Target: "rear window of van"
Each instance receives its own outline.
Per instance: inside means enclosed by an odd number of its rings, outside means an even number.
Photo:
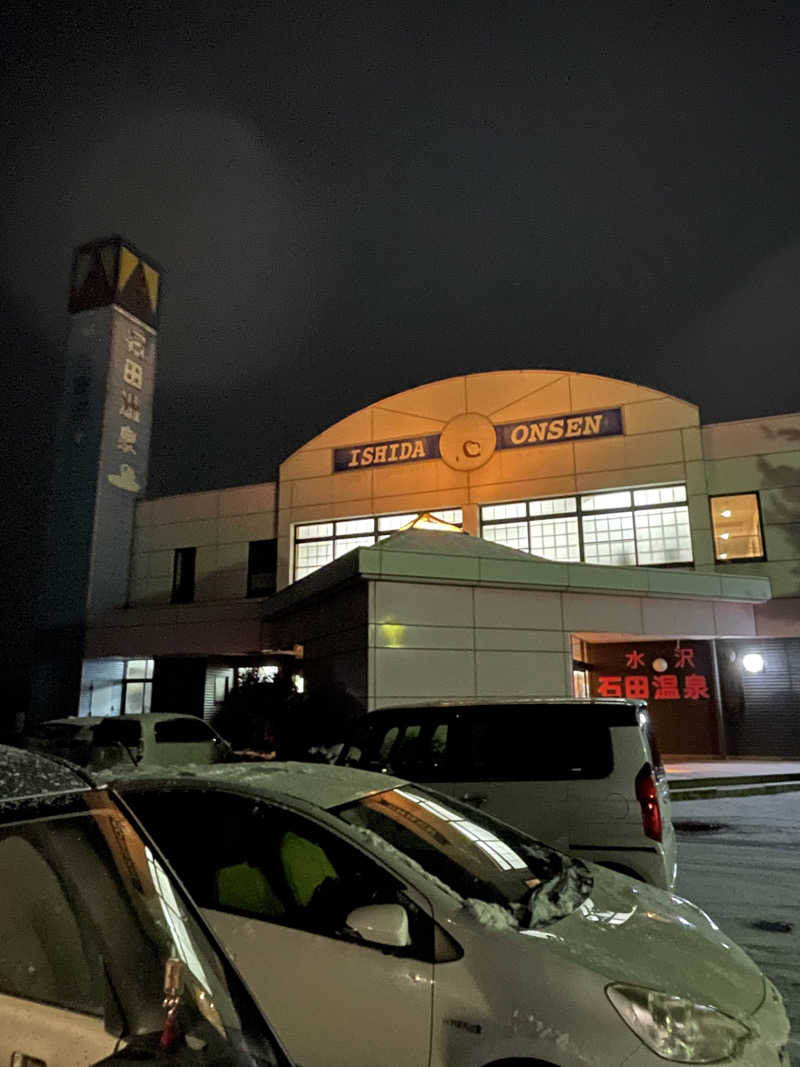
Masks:
[[[576,711],[569,705],[538,704],[532,707],[496,706],[464,716],[461,760],[464,780],[552,780],[607,777],[613,768],[612,744],[608,727],[599,717],[595,718],[583,708]]]

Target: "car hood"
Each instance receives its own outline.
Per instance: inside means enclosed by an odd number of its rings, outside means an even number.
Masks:
[[[721,931],[701,909],[679,897],[591,864],[593,883],[591,894],[568,916],[542,929],[521,931],[524,936],[547,943],[548,948],[610,979],[689,998],[740,1018],[751,1015],[762,1003],[765,989],[763,975],[751,959]]]

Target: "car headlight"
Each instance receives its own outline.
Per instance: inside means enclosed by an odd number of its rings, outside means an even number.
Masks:
[[[695,1064],[711,1064],[731,1058],[736,1054],[750,1032],[746,1026],[710,1006],[696,1003],[687,999],[640,987],[615,983],[606,989],[609,999],[621,1017],[634,1033],[656,1054],[672,1062]]]

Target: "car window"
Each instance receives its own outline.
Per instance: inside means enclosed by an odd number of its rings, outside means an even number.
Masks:
[[[125,792],[125,799],[151,832],[200,906],[242,915],[348,941],[353,937],[346,929],[346,917],[352,909],[376,903],[402,903],[409,913],[412,939],[410,954],[429,960],[432,949],[432,923],[405,895],[402,884],[362,852],[312,820],[256,800],[220,791],[134,790]]]
[[[41,849],[42,829],[37,834],[21,830],[0,832],[0,883],[3,887],[0,914],[0,992],[80,1012],[101,1016],[103,1011],[103,986],[100,949],[91,926],[83,922],[79,907],[75,906]]]
[[[157,743],[183,743],[212,742],[216,740],[216,735],[206,723],[199,719],[170,719],[158,721],[154,724],[154,735]]]
[[[490,706],[480,712],[459,716],[458,733],[457,777],[462,780],[550,780],[605,777],[612,771],[613,761],[610,731],[597,710],[561,704],[538,704],[534,706]]]
[[[112,746],[116,744],[122,744],[130,748],[138,746],[141,740],[141,723],[134,718],[108,718],[94,727],[93,734],[93,744],[97,746]]]
[[[377,757],[380,760],[386,760],[389,754],[396,742],[399,734],[399,727],[393,726],[388,729],[380,740],[380,744],[378,748]]]
[[[447,778],[450,753],[448,742],[451,717],[425,713],[418,719],[409,719],[400,723],[385,724],[381,723],[365,724],[365,733],[358,738],[358,744],[350,747],[342,762],[351,765],[377,767],[388,772],[422,781],[439,781]]]
[[[42,751],[65,758],[80,765],[87,765],[90,759],[92,739],[91,727],[84,723],[63,723],[51,722],[42,724],[31,733],[29,747],[33,750]]]
[[[240,1063],[239,1052],[248,1052],[247,1061],[270,1067],[288,1067],[289,1062],[237,975],[195,919],[181,891],[149,845],[103,792],[85,790],[29,798],[3,808],[2,817],[15,820],[0,825],[0,994],[104,1019],[108,1032],[131,1040],[129,1057],[154,1059],[153,1042],[165,1037],[164,985],[167,968],[181,970],[182,989],[177,1038],[192,1034],[198,1063]],[[25,1026],[24,1003],[17,1018]],[[193,1063],[196,1055],[186,1050]]]
[[[506,906],[524,904],[534,890],[574,865],[574,861],[492,817],[422,787],[410,785],[369,795],[338,809],[336,813],[341,819],[362,832],[378,836],[464,898],[474,898]],[[581,902],[576,897],[574,906]]]

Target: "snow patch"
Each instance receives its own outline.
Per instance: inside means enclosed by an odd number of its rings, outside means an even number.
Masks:
[[[465,901],[465,908],[483,927],[499,930],[518,930],[519,924],[517,920],[509,910],[501,905],[468,897]]]

